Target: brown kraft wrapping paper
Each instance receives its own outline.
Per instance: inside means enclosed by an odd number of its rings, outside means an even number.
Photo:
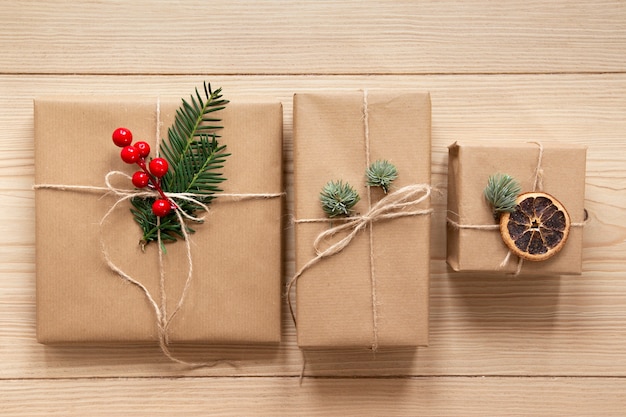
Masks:
[[[117,198],[103,193],[40,188],[36,190],[37,339],[42,343],[144,343],[158,340],[157,320],[153,309],[142,292],[110,270],[103,258],[101,243],[105,245],[113,262],[132,277],[145,285],[159,304],[160,300],[157,242],[148,244],[143,254],[140,247],[141,231],[129,210],[131,202],[125,201],[110,215],[100,233],[99,223]],[[191,250],[193,261],[193,280],[183,305],[168,329],[169,341],[175,343],[245,344],[279,343],[280,338],[281,226],[282,198],[234,200],[217,196],[211,205],[204,224],[194,224],[195,234],[191,235]],[[131,130],[135,141],[144,140],[151,144],[153,158],[156,153],[156,97],[43,97],[35,100],[35,183],[93,186],[103,187],[105,174],[116,169],[131,174],[138,168],[122,162],[110,136],[114,129],[123,125]],[[227,145],[228,157],[223,170],[226,181],[220,184],[225,193],[282,193],[282,108],[279,102],[251,99],[232,102],[215,115],[223,120],[220,143]],[[173,310],[184,286],[188,266],[184,240],[165,245],[164,266],[168,312]],[[181,100],[160,98],[161,137],[165,137]],[[133,189],[129,180],[119,183],[120,188]]]
[[[459,225],[496,225],[489,204],[483,195],[489,176],[499,173],[510,175],[520,182],[522,192],[532,191],[540,150],[539,143],[457,142],[449,147],[448,183],[448,218]],[[569,237],[563,249],[552,258],[539,262],[523,261],[521,274],[549,275],[582,274],[582,240],[584,227],[580,226],[585,220],[584,202],[586,161],[586,147],[578,145],[542,143],[543,153],[541,165],[543,172],[543,191],[552,195],[562,203],[571,217],[571,222],[580,225],[571,227]],[[518,259],[514,254],[504,266],[499,266],[507,256],[508,250],[501,238],[499,230],[482,230],[459,228],[449,224],[447,230],[447,261],[454,271],[493,271],[503,273],[514,273],[517,269]]]
[[[303,348],[360,348],[389,347],[413,347],[428,344],[429,286],[429,251],[430,215],[419,215],[376,222],[358,234],[344,250],[337,254],[323,259],[305,272],[298,280],[296,294],[298,345]],[[295,94],[294,99],[294,155],[296,238],[296,267],[297,271],[316,255],[313,245],[315,238],[330,226],[329,222],[299,223],[297,219],[316,219],[325,218],[319,199],[321,189],[329,180],[342,180],[351,184],[362,198],[353,209],[362,215],[369,209],[365,182],[366,158],[364,116],[365,103],[363,91],[338,94]],[[387,159],[397,167],[399,175],[389,192],[411,184],[430,184],[430,98],[428,94],[413,93],[396,95],[370,92],[367,96],[370,160]],[[377,338],[374,342],[373,291],[370,257],[373,261],[376,292]],[[371,190],[372,205],[384,196],[383,190],[374,186]],[[431,203],[428,199],[418,207],[428,209]],[[369,233],[372,233],[372,247],[370,252]]]

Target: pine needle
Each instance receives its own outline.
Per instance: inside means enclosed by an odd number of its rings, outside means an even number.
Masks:
[[[162,180],[161,186],[164,192],[196,194],[195,199],[208,205],[216,193],[223,191],[218,187],[225,179],[221,171],[226,158],[229,154],[225,152],[226,146],[219,144],[216,131],[222,128],[220,124],[221,119],[215,117],[211,114],[223,109],[229,101],[222,99],[221,88],[212,92],[210,84],[204,82],[204,96],[196,89],[188,101],[183,99],[181,106],[177,111],[174,122],[168,130],[168,138],[162,141],[160,148],[161,155],[169,162],[169,170]],[[189,233],[195,233],[187,224],[181,225],[174,211],[161,219],[160,226],[157,226],[157,219],[151,208],[155,198],[132,198],[131,202],[134,207],[130,210],[143,231],[142,243],[146,244],[157,239],[157,231],[161,231],[161,237],[164,242],[173,241],[183,237],[182,226]],[[195,217],[195,212],[203,208],[187,200],[176,200],[177,206],[187,214]]]
[[[340,180],[338,181],[330,181],[324,186],[320,194],[320,199],[323,211],[331,218],[343,215],[344,216],[350,216],[352,207],[360,200],[360,197],[354,188],[349,184]]]
[[[484,191],[485,198],[492,206],[495,218],[499,217],[502,212],[511,212],[515,211],[516,205],[516,200],[521,191],[521,186],[514,178],[506,174],[497,174],[489,177],[487,186]]]
[[[377,160],[368,167],[366,171],[367,186],[378,186],[382,188],[385,194],[387,193],[391,184],[398,176],[397,168],[390,162],[386,160]]]

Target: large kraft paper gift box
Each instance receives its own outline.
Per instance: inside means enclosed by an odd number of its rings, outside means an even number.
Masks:
[[[428,344],[429,296],[429,252],[430,218],[428,214],[378,221],[360,231],[341,253],[325,258],[302,273],[296,285],[297,334],[299,346],[303,349],[413,347]],[[365,147],[365,134],[369,138],[370,161],[389,160],[397,167],[399,176],[393,183],[389,193],[411,184],[429,184],[431,175],[430,98],[428,94],[413,93],[401,94],[351,92],[327,94],[295,94],[294,99],[294,163],[296,266],[297,271],[317,255],[312,245],[318,235],[331,227],[330,221],[307,222],[302,220],[325,218],[319,199],[321,189],[329,180],[340,180],[350,183],[362,198],[354,207],[355,213],[364,215],[369,210],[365,177],[368,164]],[[371,204],[384,197],[383,191],[377,187],[371,187]],[[429,210],[430,202],[428,197],[418,207]],[[334,220],[333,226],[342,223]]]
[[[502,273],[517,273],[519,258],[513,254],[503,266],[508,250],[501,237],[499,230],[482,230],[471,227],[497,224],[493,217],[492,210],[483,193],[489,177],[495,174],[509,174],[521,184],[521,193],[534,191],[537,168],[543,173],[541,180],[543,191],[551,195],[561,202],[570,215],[572,224],[567,241],[561,251],[549,259],[537,262],[523,261],[520,274],[551,275],[581,274],[582,268],[582,242],[585,217],[584,201],[586,162],[586,147],[580,145],[537,142],[456,142],[449,147],[448,190],[447,263],[456,271],[490,271]],[[540,148],[544,149],[539,163]]]
[[[142,234],[129,210],[130,202],[126,201],[114,210],[100,230],[99,223],[117,199],[104,193],[40,188],[36,187],[37,338],[40,342],[52,344],[88,343],[151,343],[159,338],[155,311],[139,289],[125,281],[108,267],[103,258],[103,246],[107,250],[113,263],[145,286],[160,306],[158,253],[156,241],[148,244],[143,253],[139,244]],[[166,330],[171,343],[226,344],[264,344],[280,342],[281,266],[281,196],[263,199],[241,199],[220,197],[219,192],[211,204],[204,224],[190,224],[196,231],[191,237],[193,277],[182,307]],[[138,166],[123,163],[111,139],[112,132],[119,126],[130,128],[135,139],[150,142],[154,158],[157,117],[157,97],[43,97],[35,100],[35,183],[104,187],[105,174],[116,169],[132,175]],[[278,102],[251,99],[231,101],[226,108],[212,115],[222,119],[220,144],[225,144],[229,153],[223,170],[226,181],[220,184],[224,194],[282,193],[282,105]],[[172,312],[181,296],[189,267],[184,240],[165,244],[164,265],[167,311]],[[160,98],[161,137],[165,137],[182,100]],[[133,189],[131,182],[126,180],[117,186]]]

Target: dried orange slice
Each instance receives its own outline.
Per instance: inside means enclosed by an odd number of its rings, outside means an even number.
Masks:
[[[500,231],[504,242],[514,254],[526,260],[533,261],[543,261],[557,254],[565,244],[568,237],[571,223],[570,217],[563,205],[551,195],[541,192],[522,193],[517,197],[515,211],[503,213],[500,219]]]

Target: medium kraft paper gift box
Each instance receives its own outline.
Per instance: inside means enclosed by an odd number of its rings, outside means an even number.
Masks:
[[[428,344],[429,294],[429,252],[430,218],[428,214],[379,221],[359,232],[343,251],[320,261],[302,273],[296,284],[297,333],[299,346],[304,349],[327,348],[358,348],[413,347]],[[323,186],[330,180],[343,180],[353,186],[362,198],[353,209],[358,214],[365,214],[369,210],[365,177],[365,171],[368,165],[365,142],[368,135],[370,162],[385,158],[397,167],[399,176],[392,184],[390,193],[410,184],[430,184],[430,95],[416,93],[398,94],[352,92],[337,94],[295,94],[294,99],[294,162],[296,271],[317,255],[312,244],[317,236],[331,226],[329,221],[302,222],[307,219],[325,219],[319,198]],[[384,197],[383,190],[372,187],[371,205]],[[429,210],[430,202],[427,198],[418,207]]]
[[[562,250],[551,258],[539,262],[523,261],[520,274],[551,275],[582,274],[583,224],[585,220],[584,200],[586,163],[586,147],[580,145],[539,142],[488,142],[456,142],[449,147],[448,186],[447,263],[456,271],[490,271],[504,273],[516,273],[518,265],[518,257],[512,255],[506,264],[501,265],[507,256],[508,250],[501,237],[499,230],[483,230],[470,228],[472,226],[497,224],[493,217],[492,210],[483,193],[490,176],[496,174],[508,174],[520,183],[522,192],[533,191],[537,168],[542,171],[543,191],[553,196],[562,203],[570,215],[572,224],[568,238]],[[539,165],[540,146],[543,150]]]
[[[196,231],[191,237],[193,277],[182,306],[166,331],[171,343],[228,344],[264,344],[280,342],[282,166],[282,107],[279,102],[252,99],[233,101],[213,116],[222,118],[219,140],[229,151],[223,170],[226,181],[219,185],[226,194],[274,194],[274,198],[256,199],[217,197],[211,204],[203,224],[190,224]],[[99,223],[118,198],[101,192],[36,188],[37,337],[40,342],[52,344],[147,343],[159,339],[155,312],[142,292],[112,271],[104,261],[103,248],[107,250],[113,263],[146,287],[157,303],[161,305],[157,242],[149,243],[143,253],[138,243],[143,234],[129,211],[130,201],[121,202],[100,228]],[[135,139],[150,142],[154,158],[157,120],[157,97],[43,97],[35,100],[35,183],[103,187],[105,174],[117,169],[132,175],[138,166],[123,163],[111,139],[112,131],[120,126],[130,128]],[[172,312],[181,296],[189,267],[184,240],[165,244],[166,251],[163,255],[167,312]],[[162,125],[160,137],[165,137],[182,100],[160,98],[159,119]],[[133,189],[131,182],[125,179],[116,186]]]

